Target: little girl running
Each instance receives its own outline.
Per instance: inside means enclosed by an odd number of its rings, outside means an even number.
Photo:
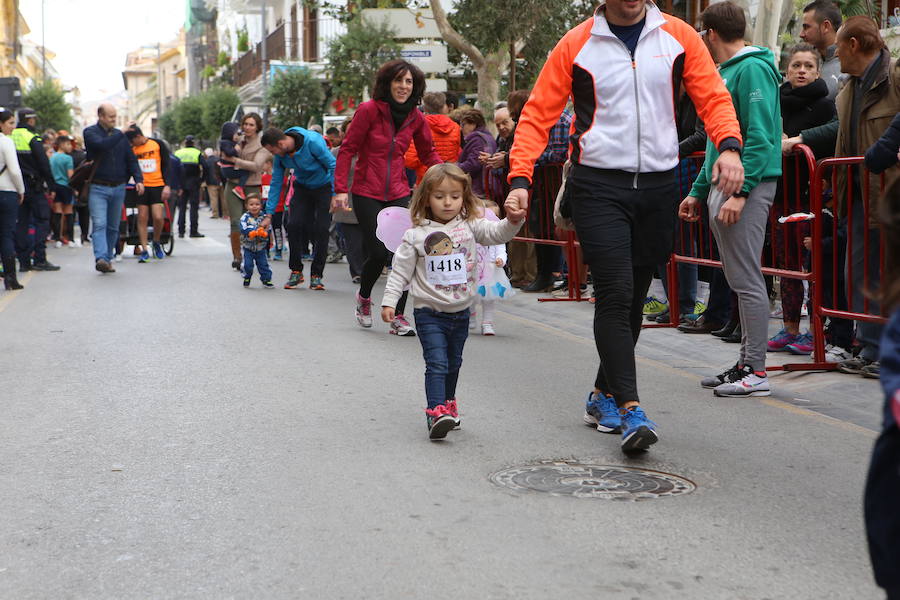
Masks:
[[[486,246],[502,244],[512,239],[522,225],[524,211],[514,207],[507,212],[511,219],[494,222],[478,217],[479,200],[472,192],[470,178],[457,165],[446,163],[430,167],[415,191],[409,207],[413,227],[406,231],[393,259],[393,267],[387,282],[382,305],[382,319],[390,324],[395,315],[395,308],[405,287],[409,285],[414,304],[414,315],[426,365],[425,386],[427,403],[426,416],[430,440],[442,439],[459,424],[456,391],[463,349],[469,330],[470,309],[476,292],[476,243]]]

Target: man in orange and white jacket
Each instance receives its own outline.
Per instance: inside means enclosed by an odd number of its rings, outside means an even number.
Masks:
[[[568,32],[551,52],[519,120],[510,157],[510,191],[506,210],[522,210],[527,204],[534,162],[546,145],[549,131],[571,97],[576,112],[570,140],[572,173],[566,184],[562,212],[572,218],[595,288],[594,334],[600,361],[593,389],[587,397],[584,421],[602,432],[622,433],[622,451],[645,450],[659,440],[655,425],[642,411],[636,385],[634,349],[640,330],[643,302],[657,264],[664,263],[672,250],[679,194],[676,172],[678,153],[675,107],[682,82],[721,155],[711,174],[723,194],[735,193],[742,187],[741,132],[731,99],[698,32],[682,21],[663,13],[650,0],[605,0],[592,17]]]

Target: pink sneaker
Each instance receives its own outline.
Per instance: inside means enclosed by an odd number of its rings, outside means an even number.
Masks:
[[[786,329],[782,328],[779,332],[768,341],[767,348],[768,352],[782,352],[787,351],[786,347],[797,342],[800,336],[789,333]]]
[[[371,328],[372,326],[371,305],[372,303],[370,298],[363,298],[357,293],[356,297],[357,303],[355,313],[356,318],[359,325],[365,328]]]
[[[454,418],[456,424],[454,428],[455,429],[459,428],[461,421],[459,417],[457,402],[455,398],[446,401],[445,404],[449,415]]]

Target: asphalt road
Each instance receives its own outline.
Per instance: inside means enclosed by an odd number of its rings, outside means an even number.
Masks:
[[[353,289],[345,265],[327,265],[326,291],[261,289],[256,278],[248,291],[230,268],[224,224],[203,216],[204,240],[178,240],[173,258],[142,265],[129,256],[112,276],[95,273],[89,248],[52,250],[63,271],[25,275],[23,292],[0,293],[0,398],[0,598],[474,598],[868,599],[882,597],[872,582],[861,513],[862,489],[881,404],[877,383],[835,374],[778,375],[772,379],[777,393],[770,399],[715,399],[698,385],[699,376],[728,365],[735,347],[669,330],[646,331],[639,344],[639,385],[647,412],[659,425],[662,441],[644,456],[629,459],[620,453],[618,436],[604,435],[582,425],[583,400],[596,366],[588,304],[540,304],[522,294],[499,308],[496,338],[470,337],[458,393],[464,424],[443,443],[428,442],[423,415],[423,365],[418,340],[389,337],[383,324],[361,331],[353,317]],[[697,485],[692,493],[635,502],[568,497],[502,488],[488,476],[506,467],[565,459],[601,465],[638,467],[678,475]],[[278,284],[288,277],[286,263],[273,263]]]

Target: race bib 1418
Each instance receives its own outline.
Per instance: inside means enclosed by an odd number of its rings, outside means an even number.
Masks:
[[[446,255],[425,257],[426,277],[427,281],[434,285],[452,285],[465,284],[467,280],[467,275],[465,255],[460,253]]]

